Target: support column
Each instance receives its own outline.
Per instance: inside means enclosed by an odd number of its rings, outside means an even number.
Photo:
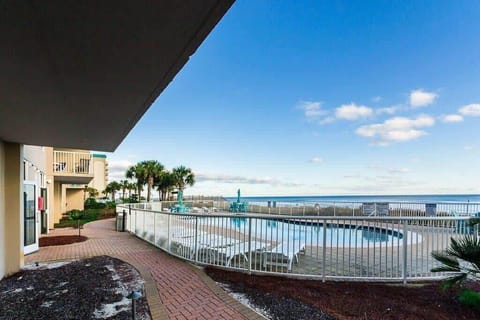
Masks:
[[[4,215],[5,229],[3,240],[5,251],[5,275],[11,274],[20,270],[24,263],[23,244],[23,182],[24,178],[23,165],[23,145],[4,142],[4,149]]]

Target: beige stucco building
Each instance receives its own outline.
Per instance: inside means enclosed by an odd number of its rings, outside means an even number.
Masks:
[[[107,183],[108,169],[108,163],[104,154],[93,154],[89,151],[77,149],[71,149],[46,147],[45,152],[47,173],[49,210],[48,215],[48,229],[54,228],[54,224],[59,222],[62,217],[69,211],[74,209],[83,210],[86,195],[84,190],[86,186],[96,188],[100,193],[104,190]]]
[[[233,0],[185,0],[181,5],[172,0],[147,1],[143,0],[118,0],[113,7],[110,2],[86,1],[43,1],[34,7],[27,1],[6,1],[0,10],[2,49],[0,60],[0,216],[0,279],[22,269],[24,255],[36,250],[42,215],[47,214],[46,224],[50,225],[59,212],[77,206],[78,189],[89,183],[100,186],[103,181],[94,179],[93,168],[98,160],[85,150],[114,151],[147,110],[178,73],[233,3]],[[52,203],[50,195],[66,199],[59,204]],[[52,146],[56,148],[32,147],[26,145]]]

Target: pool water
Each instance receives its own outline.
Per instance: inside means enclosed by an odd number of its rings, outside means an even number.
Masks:
[[[324,227],[322,223],[310,222],[294,222],[252,218],[252,236],[258,239],[263,239],[269,241],[298,241],[303,242],[307,245],[323,245],[325,235],[326,246],[333,247],[360,247],[397,245],[401,245],[403,236],[401,233],[390,229],[351,225],[345,225],[327,224],[324,235]],[[198,220],[199,224],[205,226],[213,226],[233,229],[241,233],[248,234],[248,219],[244,217],[218,218],[205,217]]]

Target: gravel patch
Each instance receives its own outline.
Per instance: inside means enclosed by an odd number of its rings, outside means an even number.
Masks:
[[[131,319],[131,301],[125,297],[133,290],[140,291],[144,295],[143,286],[144,282],[139,273],[130,265],[120,260],[105,256],[75,261],[61,262],[26,266],[24,270],[0,281],[0,319],[115,319],[124,320]],[[150,320],[150,315],[145,296],[137,300],[137,319]]]

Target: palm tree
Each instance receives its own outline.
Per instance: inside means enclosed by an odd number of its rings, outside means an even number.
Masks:
[[[104,191],[105,195],[111,194],[112,200],[113,201],[115,201],[115,192],[120,190],[121,189],[121,185],[117,182],[115,181],[111,181],[113,182],[108,183]]]
[[[163,171],[157,178],[155,181],[154,185],[157,187],[157,191],[159,191],[159,196],[160,200],[166,200],[167,198],[168,193],[172,191],[176,185],[174,176],[173,176],[172,172],[167,171]]]
[[[87,185],[85,185],[84,190],[84,202],[86,198],[87,193],[89,198],[93,198],[97,197],[99,193],[98,190],[92,187],[90,187]]]
[[[178,167],[173,169],[172,172],[175,184],[179,191],[183,192],[183,191],[187,185],[192,186],[194,185],[195,181],[195,176],[191,169],[184,166],[180,166]]]
[[[122,199],[125,199],[125,195],[127,188],[128,190],[130,186],[130,182],[127,180],[122,180],[120,181],[120,185],[122,192]]]
[[[144,176],[146,180],[147,184],[147,201],[150,201],[151,197],[151,191],[154,184],[155,179],[158,178],[164,169],[164,166],[159,162],[155,160],[149,160],[147,161],[143,161],[138,164],[143,167],[144,171]]]
[[[129,197],[133,196],[132,195],[132,192],[130,191],[135,190],[136,190],[137,186],[136,183],[132,183],[134,182],[130,183],[129,184],[128,188],[129,192]]]
[[[140,196],[143,189],[143,186],[146,182],[145,168],[139,163],[137,164],[132,166],[127,170],[126,174],[126,178],[131,179],[135,179],[136,181],[136,187],[138,195],[138,199],[140,199]]]
[[[476,280],[480,280],[480,238],[475,235],[466,235],[462,238],[458,239],[451,238],[451,246],[444,251],[431,252],[433,257],[443,265],[433,268],[431,272],[451,272],[455,273],[445,284],[445,288],[462,282],[470,277]]]

